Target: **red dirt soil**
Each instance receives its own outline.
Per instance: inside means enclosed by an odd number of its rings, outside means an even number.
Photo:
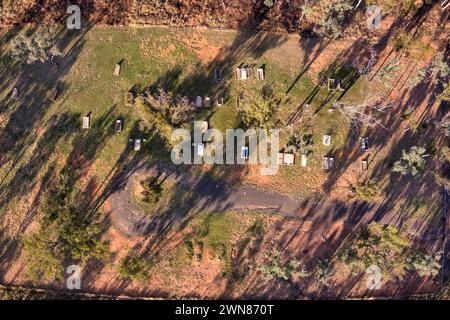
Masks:
[[[255,3],[251,0],[226,1],[220,0],[170,0],[166,1],[152,0],[115,0],[111,1],[101,0],[73,0],[72,3],[80,6],[84,18],[90,21],[96,21],[109,24],[153,24],[188,27],[201,26],[228,28],[235,28],[275,30],[291,32],[298,30],[299,7],[302,1],[298,0],[290,0],[290,5],[283,1],[279,1],[271,8],[266,7],[261,0]],[[19,4],[4,0],[0,7],[0,25],[7,25],[29,23],[36,23],[63,22],[66,16],[67,2],[58,0],[24,0]]]

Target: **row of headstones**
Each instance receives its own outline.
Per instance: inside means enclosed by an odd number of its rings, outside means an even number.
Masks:
[[[122,119],[117,119],[114,123],[114,129],[116,133],[120,133],[122,131],[123,121]],[[90,115],[86,115],[88,116],[83,116],[82,121],[82,129],[90,129]]]
[[[335,158],[331,157],[324,156],[322,162],[322,167],[325,169],[330,169],[334,167],[334,159]],[[362,138],[361,139],[361,149],[365,152],[369,150],[369,139],[368,137],[364,137]],[[366,171],[368,168],[368,162],[367,158],[361,161],[361,168],[362,172]],[[331,136],[329,135],[324,135],[323,140],[323,144],[328,146],[331,142]]]
[[[253,68],[247,67],[241,67],[236,69],[236,79],[240,80],[244,80],[249,78],[253,73]],[[202,98],[200,95],[195,98],[195,106],[199,108],[203,107],[207,108],[211,107],[211,97],[206,97]],[[223,73],[222,69],[216,68],[214,72],[215,78],[217,82],[223,79]],[[257,70],[257,80],[265,80],[265,72],[264,68],[260,67]],[[128,91],[126,99],[126,105],[132,105],[133,101],[134,101],[134,97],[133,93],[129,92]],[[120,76],[121,68],[121,64],[116,64],[114,69],[113,76]],[[224,103],[224,97],[220,97],[216,99],[216,105],[221,107]]]
[[[212,105],[211,98],[209,97],[205,97],[197,96],[195,99],[195,106],[198,108],[202,108],[202,107],[206,108],[210,108]],[[224,98],[222,97],[220,97],[215,100],[216,106],[222,106],[224,103]]]
[[[295,155],[286,153],[278,153],[278,164],[294,165],[295,160]],[[322,167],[325,169],[332,169],[334,166],[335,160],[333,157],[323,156],[322,161]],[[369,140],[366,136],[361,139],[361,147],[363,151],[369,150]],[[323,145],[330,145],[331,141],[331,135],[324,135],[323,140]],[[301,161],[302,168],[307,166],[307,154],[302,154]],[[367,159],[362,160],[362,171],[367,170],[368,166],[368,162]]]
[[[138,152],[141,148],[142,142],[146,142],[146,139],[136,138],[134,139],[129,139],[129,142],[134,142],[134,150]],[[123,120],[121,119],[117,119],[114,123],[114,129],[116,133],[118,133],[122,132],[123,124]],[[90,117],[88,114],[87,116],[83,116],[82,123],[82,129],[86,130],[91,128],[90,127]]]
[[[247,66],[245,67],[239,67],[235,69],[235,76],[237,80],[245,80],[250,78],[253,74],[253,68]],[[220,68],[216,68],[214,71],[214,77],[216,81],[221,81],[223,78],[223,70]],[[259,67],[258,69],[257,67],[257,79],[260,80],[265,80],[265,70],[263,67]],[[117,63],[119,64],[115,64],[113,75],[116,76],[120,76],[121,68],[121,64]]]
[[[249,78],[253,73],[253,68],[247,67],[243,67],[241,68],[236,68],[236,79],[241,80],[245,80]],[[196,99],[196,103],[195,103],[197,107],[211,107],[211,99],[208,97],[203,98],[197,95]],[[331,90],[337,89],[342,91],[344,90],[341,86],[340,81],[335,79],[329,78],[328,81],[328,89]],[[261,67],[257,69],[257,80],[265,80],[265,73],[264,68]],[[222,80],[222,69],[215,69],[215,76],[216,80]],[[119,76],[121,69],[121,65],[116,63],[114,70],[114,76]],[[14,87],[11,94],[11,99],[16,99],[18,96],[18,88]],[[217,98],[217,106],[223,105],[224,101],[223,97]],[[127,105],[129,100],[133,101],[134,98],[132,93],[129,92],[127,95]],[[52,94],[53,98],[57,98],[58,93],[57,87]]]
[[[277,163],[279,165],[286,165],[291,166],[295,164],[295,154],[279,152],[278,154]],[[324,155],[322,163],[322,167],[325,169],[332,169],[334,166],[334,158],[325,156]],[[197,144],[193,143],[192,145],[196,151],[197,155],[202,156],[204,155],[204,144],[202,143]],[[243,146],[241,150],[241,159],[249,159],[249,149],[247,146]],[[307,164],[307,155],[302,153],[301,160],[301,166],[306,168]]]
[[[249,67],[245,66],[247,67],[239,67],[235,69],[235,78],[238,80],[246,80],[252,77],[253,73],[253,68]],[[257,80],[265,80],[265,69],[262,67],[258,67],[257,70],[256,74]]]
[[[369,139],[368,137],[365,137],[361,138],[361,147],[363,151],[367,151],[369,148]],[[331,136],[329,135],[324,135],[323,138],[323,145],[329,146],[331,143]]]
[[[235,78],[238,80],[245,80],[250,78],[253,74],[253,68],[251,67],[246,66],[244,67],[239,67],[235,69]],[[223,70],[220,68],[216,68],[214,71],[214,77],[216,81],[220,81],[223,80]],[[256,73],[258,81],[259,80],[265,80],[265,68],[261,67],[258,67]]]
[[[295,154],[289,153],[285,153],[279,152],[277,162],[280,165],[294,165],[295,161]],[[324,156],[322,159],[322,167],[325,169],[333,169],[335,161],[333,157]],[[361,147],[363,151],[369,150],[369,138],[363,137],[361,140]],[[249,155],[249,150],[247,146],[243,146],[241,152],[241,156],[243,159],[247,159]],[[203,144],[194,144],[193,142],[193,146],[197,148],[197,154],[202,156],[204,148]],[[327,146],[331,144],[331,135],[324,135],[323,140],[323,145]],[[301,167],[307,167],[307,154],[302,154],[301,159]],[[362,160],[362,171],[367,170],[368,166],[368,162],[367,159]],[[208,124],[205,120],[202,124],[201,130],[203,134],[208,128]]]

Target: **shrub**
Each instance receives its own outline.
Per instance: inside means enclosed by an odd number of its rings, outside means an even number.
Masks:
[[[417,271],[420,276],[434,276],[438,275],[441,267],[439,261],[441,257],[440,255],[430,255],[423,251],[414,254],[407,259],[409,265],[408,269]]]
[[[14,59],[21,60],[25,60],[27,64],[38,62],[53,61],[54,57],[60,55],[61,53],[57,47],[56,42],[56,31],[51,28],[43,28],[36,31],[32,36],[28,37],[24,34],[20,34],[11,41],[11,54]]]
[[[446,79],[450,74],[450,67],[446,61],[445,62],[445,57],[444,52],[438,52],[435,56],[431,62],[429,70],[431,75],[432,76],[436,77],[438,79]]]
[[[443,175],[436,171],[433,174],[435,178],[437,183],[442,184],[446,190],[450,190],[450,177],[447,175]]]
[[[440,152],[440,157],[438,158],[442,161],[446,161],[450,162],[450,148],[447,146],[443,146]]]
[[[264,2],[263,2],[265,6],[269,7],[269,8],[273,7],[274,4],[274,0],[264,0]]]
[[[398,59],[394,57],[393,59],[389,60],[389,62],[379,71],[378,75],[379,79],[384,80],[392,80],[395,74],[400,68],[399,61]]]
[[[378,197],[380,193],[379,187],[376,182],[369,181],[368,182],[362,183],[358,183],[350,186],[350,188],[353,192],[354,193],[354,197],[361,200],[369,202],[374,200]]]
[[[297,154],[308,154],[312,152],[311,148],[313,144],[313,135],[311,134],[304,134],[299,131],[295,131],[289,138],[287,145],[288,149]]]
[[[408,79],[407,84],[408,87],[414,87],[421,83],[426,78],[427,74],[427,69],[425,68],[422,68],[418,69],[416,74]]]
[[[257,219],[249,229],[248,231],[252,236],[257,237],[262,236],[266,231],[265,225],[262,219]]]
[[[438,101],[443,102],[443,101],[448,102],[450,102],[450,81],[447,81],[447,82],[443,84],[443,91],[439,94],[437,95]],[[450,135],[450,133],[448,135],[449,137]],[[450,132],[450,129],[449,128],[449,132]]]
[[[62,280],[63,270],[61,261],[54,249],[57,243],[45,232],[39,232],[28,236],[23,237],[22,240],[24,247],[25,259],[27,266],[26,276],[33,282]]]
[[[413,87],[424,81],[428,81],[432,80],[435,83],[439,83],[443,82],[447,79],[450,74],[450,68],[446,61],[445,62],[445,57],[443,52],[438,52],[433,59],[428,67],[419,69],[415,75],[409,79],[407,84],[409,87]],[[447,89],[444,83],[444,89],[443,94],[440,95],[440,98],[445,98],[445,94]]]
[[[86,213],[80,209],[80,204],[75,202],[70,196],[72,180],[71,175],[63,171],[60,175],[58,181],[50,190],[50,192],[40,210],[42,218],[42,228],[37,232],[23,238],[24,251],[28,261],[27,266],[27,273],[31,281],[36,281],[57,279],[61,278],[62,272],[62,265],[67,259],[76,260],[80,260],[83,264],[90,259],[101,260],[108,256],[109,242],[99,240],[102,230],[101,226],[91,219],[86,219]]]
[[[148,263],[144,258],[136,256],[129,256],[125,258],[120,262],[119,271],[120,275],[125,278],[129,278],[134,281],[135,280],[140,282],[145,281],[148,277],[147,271],[148,269]]]
[[[330,284],[330,281],[333,274],[333,267],[328,259],[319,259],[315,275],[315,279],[317,283],[327,286],[331,285]]]
[[[407,152],[404,149],[402,152],[402,156],[400,160],[394,163],[393,172],[397,172],[405,176],[411,174],[415,178],[419,178],[421,171],[425,168],[426,162],[423,156],[426,152],[425,148],[414,146]]]
[[[448,137],[450,137],[450,113],[447,113],[442,119],[440,122],[436,122],[436,126],[439,131],[443,134]]]
[[[285,106],[286,101],[272,96],[265,96],[261,94],[248,93],[240,99],[237,108],[238,113],[239,113],[243,123],[248,127],[260,128],[263,127],[277,127],[281,126],[281,121],[280,117],[281,111]]]
[[[317,25],[315,29],[315,32],[320,35],[325,37],[329,37],[334,39],[339,38],[342,34],[343,30],[342,25],[345,19],[346,13],[353,10],[353,6],[349,1],[343,0],[338,0],[328,3],[326,6],[320,20],[317,21]]]
[[[155,178],[149,178],[149,179],[142,181],[141,180],[141,185],[144,189],[142,192],[143,197],[142,201],[148,203],[154,204],[158,202],[160,199],[162,195],[163,189],[162,184],[158,182],[159,181]]]
[[[391,280],[398,278],[402,280],[407,270],[417,271],[420,276],[435,275],[439,272],[440,266],[438,262],[441,256],[435,255],[428,255],[426,252],[413,249],[404,228],[398,229],[392,226],[383,226],[375,222],[368,225],[367,231],[361,233],[359,237],[347,245],[339,256],[339,258],[344,264],[348,268],[353,272],[363,272],[370,266],[375,265],[379,267],[382,274],[386,279]]]
[[[269,280],[276,278],[282,279],[286,280],[293,276],[297,276],[304,277],[309,275],[306,271],[298,269],[299,265],[298,261],[294,259],[289,260],[285,263],[281,263],[281,253],[277,250],[273,250],[270,252],[265,254],[265,259],[269,261],[267,263],[257,268],[262,274],[264,279]]]

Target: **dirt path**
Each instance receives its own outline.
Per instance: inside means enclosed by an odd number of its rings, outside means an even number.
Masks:
[[[167,168],[160,174],[160,178],[171,178],[175,180],[175,184],[182,193],[173,196],[173,202],[149,217],[145,211],[135,200],[134,190],[136,185],[146,176],[155,174],[158,168],[145,168],[135,172],[127,181],[124,187],[111,195],[108,201],[108,206],[111,211],[111,217],[114,224],[122,233],[131,236],[144,235],[149,229],[149,225],[154,223],[155,217],[159,217],[165,214],[176,212],[181,216],[187,211],[194,209],[198,212],[202,211],[211,212],[222,212],[228,210],[258,210],[296,218],[340,222],[344,221],[348,223],[352,221],[352,216],[361,214],[360,210],[364,210],[364,217],[368,216],[365,211],[366,206],[355,203],[349,206],[342,203],[328,202],[325,198],[316,203],[309,199],[295,199],[287,195],[262,190],[249,186],[241,186],[233,189],[222,182],[216,182],[211,177],[194,175],[188,170],[181,173]],[[354,206],[359,206],[359,210],[354,211]]]
[[[222,212],[228,210],[238,210],[242,212],[249,210],[256,210],[313,222],[319,222],[324,224],[337,223],[352,229],[369,222],[376,218],[384,204],[370,204],[356,201],[352,202],[332,202],[328,200],[326,194],[318,201],[310,199],[295,199],[288,195],[261,190],[250,186],[240,186],[236,188],[231,188],[223,182],[218,182],[207,175],[197,175],[188,169],[175,169],[160,165],[149,168],[143,168],[135,172],[127,181],[124,187],[111,195],[108,201],[108,207],[111,211],[111,219],[116,228],[122,233],[131,237],[147,235],[160,231],[178,219],[183,219],[191,212]],[[160,209],[154,214],[150,215],[136,202],[134,193],[135,185],[140,183],[144,176],[159,175],[160,179],[174,179],[178,192],[172,196],[169,204]],[[442,236],[442,224],[425,227],[418,227],[412,224],[409,231],[417,238],[429,242],[438,242]],[[389,214],[384,216],[381,220],[387,223],[395,217]]]

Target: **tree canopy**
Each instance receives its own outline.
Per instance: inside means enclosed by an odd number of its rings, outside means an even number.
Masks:
[[[418,178],[426,165],[426,161],[424,157],[426,150],[422,147],[412,146],[408,152],[404,150],[402,152],[402,157],[396,162],[394,164],[392,171],[397,172],[405,176],[411,174],[414,178]]]
[[[417,271],[420,276],[432,275],[436,275],[440,266],[438,262],[439,257],[429,255],[423,250],[413,249],[411,241],[409,239],[405,228],[399,229],[395,227],[372,222],[360,235],[348,244],[340,254],[339,258],[350,271],[357,273],[366,271],[370,266],[375,265],[380,268],[383,277],[389,280],[398,279],[403,279],[408,270]]]
[[[56,33],[53,28],[46,27],[37,30],[30,36],[21,33],[11,41],[11,54],[14,59],[19,60],[24,60],[28,64],[36,62],[42,62],[49,61],[53,62],[54,57],[61,55],[61,53],[56,44]]]
[[[56,184],[52,187],[45,201],[40,210],[42,228],[38,231],[22,238],[27,262],[29,280],[35,281],[60,279],[62,275],[63,263],[68,259],[81,263],[86,263],[89,259],[100,260],[107,258],[109,254],[109,242],[100,240],[100,236],[103,230],[99,223],[85,218],[83,213],[71,198],[68,186],[68,176],[63,173]]]
[[[240,98],[237,107],[238,111],[243,123],[248,127],[259,128],[276,128],[280,127],[282,122],[280,116],[281,111],[286,105],[288,101],[276,97],[272,95],[268,95],[249,92]]]

